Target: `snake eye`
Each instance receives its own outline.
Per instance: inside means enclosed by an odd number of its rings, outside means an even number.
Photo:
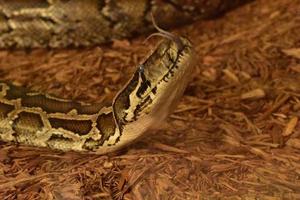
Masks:
[[[142,75],[140,74],[144,73],[144,68],[145,66],[143,64],[139,64],[138,69],[139,74]]]

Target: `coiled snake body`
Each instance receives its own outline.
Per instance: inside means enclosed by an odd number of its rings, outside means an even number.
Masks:
[[[128,144],[136,139],[152,126],[164,119],[177,102],[188,82],[192,68],[192,48],[190,42],[186,39],[182,37],[177,37],[165,32],[159,34],[170,38],[161,42],[155,50],[137,69],[129,81],[124,87],[116,96],[111,106],[105,107],[99,104],[90,105],[58,98],[34,92],[27,91],[23,88],[14,86],[6,83],[0,83],[0,140],[30,145],[62,150],[91,151],[101,154],[116,150],[123,146]]]

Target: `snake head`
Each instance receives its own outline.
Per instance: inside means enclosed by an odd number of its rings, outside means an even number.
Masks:
[[[186,38],[181,37],[177,37],[174,39],[168,37],[168,39],[163,40],[156,49],[138,68],[124,88],[118,93],[113,102],[113,111],[116,122],[118,124],[121,135],[120,137],[126,135],[125,139],[128,140],[136,138],[149,128],[166,118],[172,109],[176,106],[186,87],[188,82],[192,78],[193,60],[193,52],[191,44]]]

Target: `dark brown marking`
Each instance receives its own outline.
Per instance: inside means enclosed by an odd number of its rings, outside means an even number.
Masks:
[[[46,97],[47,96],[41,95],[34,95],[30,96],[28,95],[25,97],[23,97],[22,102],[22,106],[29,107],[39,107],[48,113],[67,113],[74,109],[77,110],[78,114],[96,114],[102,107],[103,109],[103,104],[82,105],[80,103],[71,101],[58,100]]]
[[[23,111],[24,112],[22,112],[18,114],[18,118],[14,121],[13,126],[12,125],[14,131],[15,130],[17,134],[34,134],[38,131],[42,130],[43,126],[43,123],[41,118],[39,114],[31,113]]]
[[[102,136],[99,142],[100,145],[102,145],[105,141],[109,139],[109,137],[113,135],[115,132],[116,127],[113,115],[112,113],[107,113],[109,114],[103,114],[98,117],[97,122],[97,127],[101,132]]]
[[[147,80],[147,79],[143,73],[140,73],[140,76],[142,80],[141,84],[140,84],[138,89],[136,93],[137,97],[141,98],[143,94],[147,91],[148,88],[151,88],[151,84],[149,80]]]
[[[26,95],[22,100],[22,106],[29,107],[39,107],[41,108],[48,113],[67,113],[71,111],[75,106],[76,108],[76,104],[72,102],[67,102],[61,101],[54,99],[47,98],[46,96],[42,95],[31,95],[33,96]]]
[[[109,107],[111,106],[111,102],[107,103],[109,102],[104,102],[102,103],[97,103],[90,105],[81,105],[77,107],[76,106],[76,110],[77,110],[79,114],[95,114],[99,112],[103,107]]]
[[[157,93],[157,87],[155,87],[157,86],[153,87],[152,92],[154,95]]]
[[[142,110],[145,109],[146,106],[152,103],[152,100],[150,96],[147,96],[141,103],[137,105],[135,110],[134,111],[134,119],[133,117],[132,121],[136,121],[137,119],[137,118]]]
[[[80,135],[85,135],[89,133],[92,128],[92,121],[88,120],[75,120],[63,119],[53,118],[49,118],[49,121],[52,127],[55,128],[63,128],[63,129],[71,131]]]
[[[10,113],[14,108],[14,106],[8,104],[2,103],[0,103],[0,120],[2,120],[6,118],[7,118],[8,113]]]
[[[23,87],[15,86],[11,84],[6,84],[9,86],[9,90],[7,90],[7,93],[5,97],[9,100],[17,99],[25,96],[28,91],[28,90]]]
[[[10,88],[7,92],[6,96],[4,97],[8,99],[8,100],[17,99],[21,98],[21,102],[22,106],[27,107],[38,107],[42,109],[48,113],[67,113],[74,109],[77,110],[78,114],[95,114],[99,112],[99,110],[105,106],[112,106],[108,104],[108,102],[92,104],[90,105],[82,105],[78,102],[62,99],[61,100],[57,99],[49,98],[43,94],[29,95],[30,91],[27,89],[23,87],[16,86],[9,84],[7,84]],[[56,98],[55,95],[54,98]]]
[[[11,6],[11,8],[17,9],[22,8],[34,9],[39,8],[48,8],[50,5],[47,1],[43,0],[31,0],[31,2],[29,5],[28,2],[21,0],[10,0],[10,2],[9,2]]]

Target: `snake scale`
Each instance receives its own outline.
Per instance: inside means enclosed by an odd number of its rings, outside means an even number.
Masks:
[[[0,140],[22,144],[61,150],[88,151],[102,154],[114,151],[134,141],[150,128],[163,120],[172,110],[177,103],[191,77],[191,73],[193,69],[193,48],[188,39],[174,35],[161,29],[156,26],[159,35],[165,38],[147,58],[138,67],[126,85],[116,95],[111,105],[107,106],[99,103],[90,104],[63,99],[33,91],[4,82],[0,82]],[[194,18],[197,11],[196,4],[182,0],[174,1],[142,0],[138,1],[128,0],[89,0],[85,1],[75,0],[30,0],[26,1],[20,0],[0,0],[0,47],[4,48],[11,47],[64,47],[69,45],[80,46],[102,43],[115,38],[127,37],[136,32],[146,31],[142,27],[150,23],[148,18],[151,11],[163,26],[169,26],[174,19],[181,19],[179,23]],[[213,1],[218,3],[209,5],[223,10],[221,1]],[[163,10],[167,11],[164,18],[157,17]],[[180,8],[180,2],[190,3]],[[240,1],[230,1],[230,6]],[[207,1],[196,1],[202,3]],[[202,16],[206,13],[202,11]]]
[[[150,13],[152,13],[157,20],[160,27],[165,28],[190,22],[200,18],[209,18],[217,15],[227,10],[249,1],[250,0],[149,0],[0,0],[0,48],[14,47],[19,48],[46,47],[87,46],[95,45],[107,42],[116,39],[133,36],[153,29]]]

